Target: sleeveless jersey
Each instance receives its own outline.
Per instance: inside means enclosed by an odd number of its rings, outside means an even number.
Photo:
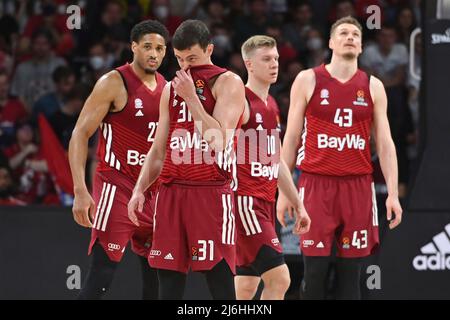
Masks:
[[[234,139],[231,138],[223,152],[214,152],[195,125],[194,120],[185,101],[174,92],[173,86],[171,86],[169,104],[170,124],[168,140],[166,146],[166,155],[164,165],[160,177],[162,182],[169,183],[175,180],[200,184],[215,181],[231,181],[233,174],[236,175],[235,158],[233,159],[235,143]],[[212,116],[216,102],[209,85],[210,81],[214,80],[218,76],[228,70],[212,65],[202,65],[189,68],[194,82],[197,94],[206,112]]]
[[[324,64],[313,69],[315,74],[316,82],[313,94],[306,108],[304,127],[302,135],[302,144],[297,155],[297,164],[301,170],[311,173],[334,176],[363,175],[372,173],[370,146],[370,136],[373,117],[373,103],[370,93],[369,78],[365,72],[358,70],[351,79],[343,83],[332,77],[326,69]]]
[[[138,177],[146,155],[150,148],[153,142],[159,118],[159,105],[162,92],[166,83],[164,77],[158,73],[156,73],[157,86],[153,91],[148,88],[134,72],[130,64],[126,64],[116,69],[120,74],[123,80],[128,95],[125,107],[120,112],[109,112],[105,117],[100,125],[99,140],[97,151],[97,155],[99,162],[97,169],[98,172],[115,170],[136,181]],[[153,190],[157,185],[155,182],[149,190]]]
[[[238,180],[237,195],[251,196],[272,202],[275,201],[275,197],[279,170],[280,152],[280,130],[278,118],[278,106],[274,98],[269,95],[267,101],[267,105],[250,89],[246,87],[246,96],[250,109],[250,117],[247,123],[242,126],[242,130],[239,134],[237,150]]]

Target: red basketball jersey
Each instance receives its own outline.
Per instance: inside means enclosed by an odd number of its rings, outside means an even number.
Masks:
[[[153,142],[159,118],[159,108],[160,98],[166,81],[162,75],[156,73],[157,86],[153,91],[148,88],[134,72],[130,64],[126,64],[116,69],[122,77],[128,94],[126,106],[120,112],[109,112],[103,120],[100,127],[97,155],[99,160],[97,171],[103,171],[116,170],[133,179],[136,181],[138,177],[146,155],[150,148]]]
[[[269,95],[267,101],[267,105],[250,89],[246,87],[246,97],[250,107],[250,118],[246,124],[242,126],[242,130],[239,134],[237,150],[237,160],[238,168],[237,175],[238,186],[236,191],[238,195],[251,196],[272,202],[275,198],[279,170],[280,148],[280,131],[278,119],[278,106],[274,98]]]
[[[160,176],[161,181],[168,183],[175,180],[192,181],[196,183],[210,181],[218,181],[231,180],[233,173],[236,173],[235,165],[233,160],[235,141],[231,138],[223,152],[214,152],[195,125],[194,120],[185,101],[174,92],[173,86],[171,86],[169,103],[170,125],[168,140],[166,146],[166,156],[162,172]],[[227,70],[213,65],[203,65],[190,68],[190,72],[194,82],[197,94],[206,112],[212,116],[216,102],[209,85],[209,83]]]
[[[372,173],[370,150],[370,135],[373,116],[373,102],[371,98],[369,86],[369,78],[365,72],[358,70],[351,79],[343,83],[332,77],[326,69],[324,64],[313,69],[315,74],[316,82],[313,94],[306,108],[304,127],[302,135],[302,145],[298,151],[297,164],[300,169],[306,172],[334,176],[361,175]]]

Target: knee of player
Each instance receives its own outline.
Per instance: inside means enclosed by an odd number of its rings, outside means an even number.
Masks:
[[[236,290],[246,295],[253,296],[256,292],[259,283],[256,279],[244,277],[237,277],[235,280],[235,284]]]
[[[276,275],[276,276],[272,277],[269,279],[265,279],[264,284],[264,286],[268,289],[279,292],[283,292],[283,293],[287,291],[291,283],[290,275],[289,272],[281,272]]]

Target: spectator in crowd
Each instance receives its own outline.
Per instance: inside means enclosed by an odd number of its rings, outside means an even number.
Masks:
[[[30,124],[24,123],[19,125],[16,132],[16,143],[9,147],[5,149],[4,153],[9,159],[9,167],[13,170],[13,174],[15,178],[19,178],[23,173],[26,161],[31,159],[38,150],[38,146],[34,142],[34,136],[33,129]]]
[[[306,60],[306,64],[307,68],[312,68],[320,65],[326,62],[330,57],[330,51],[328,50],[328,46],[321,34],[317,29],[310,29],[307,36],[307,41],[306,46],[307,44],[308,54]]]
[[[114,56],[106,51],[105,46],[101,43],[95,43],[89,50],[88,65],[84,67],[82,78],[82,82],[88,84],[89,86],[93,86],[101,76],[111,70],[114,62]]]
[[[68,66],[60,66],[53,72],[52,77],[54,84],[55,90],[48,93],[39,98],[33,107],[32,111],[32,115],[33,121],[37,121],[37,116],[42,112],[47,119],[55,112],[60,109],[64,101],[67,94],[71,91],[75,84],[76,79],[74,71]]]
[[[291,22],[286,24],[283,28],[283,34],[286,39],[290,42],[301,57],[305,55],[307,50],[306,46],[308,31],[313,27],[312,20],[312,12],[311,5],[307,2],[301,2],[295,6],[292,11],[292,18]]]
[[[377,35],[377,44],[367,47],[361,57],[361,66],[369,73],[379,78],[385,86],[388,99],[388,115],[393,139],[396,145],[399,168],[399,196],[404,197],[406,193],[406,186],[408,182],[409,166],[409,162],[407,156],[407,146],[408,136],[414,133],[411,115],[407,102],[406,81],[406,69],[408,62],[408,52],[405,45],[397,42],[397,36],[395,28],[391,25],[384,25]]]
[[[235,45],[240,46],[245,40],[254,35],[261,34],[265,34],[268,23],[267,8],[267,4],[265,0],[249,0],[249,14],[246,15],[237,19],[234,26],[235,35],[234,39]]]
[[[9,54],[6,42],[4,36],[0,36],[0,70],[3,70],[9,76],[11,73],[13,69],[14,60],[12,56]]]
[[[277,48],[279,55],[279,67],[282,73],[288,64],[293,61],[297,58],[297,53],[290,42],[285,39],[282,34],[281,26],[276,23],[272,23],[267,26],[266,32],[266,36],[267,35],[275,39],[277,43]]]
[[[417,26],[415,15],[413,11],[410,7],[405,7],[398,11],[396,22],[397,31],[399,36],[399,41],[404,44],[409,48],[410,37],[411,33]]]
[[[12,177],[10,168],[7,165],[0,163],[0,205],[25,205],[25,203],[15,197],[16,191],[15,193],[14,183]]]
[[[23,104],[21,103],[19,99],[9,97],[9,81],[7,73],[4,71],[0,70],[0,148],[10,145],[14,140],[14,134],[15,126],[22,121],[26,119],[28,115]]]
[[[19,51],[24,53],[28,52],[30,45],[30,40],[33,34],[40,28],[45,28],[52,36],[54,44],[54,49],[57,55],[62,56],[68,55],[74,47],[75,43],[72,34],[68,28],[66,23],[67,17],[65,14],[59,14],[57,11],[57,7],[54,1],[45,1],[41,6],[41,14],[30,16],[25,27],[22,37],[19,43]]]
[[[247,77],[247,72],[242,58],[240,53],[236,52],[233,52],[230,57],[228,64],[228,69],[241,77],[245,84]]]
[[[206,19],[204,21],[206,25],[210,28],[214,25],[219,24],[224,25],[227,23],[226,14],[226,9],[222,0],[207,0],[205,6],[206,4],[206,9],[207,15]]]
[[[61,108],[58,110],[49,118],[49,122],[54,131],[57,135],[64,149],[67,150],[73,129],[74,129],[78,116],[81,111],[84,102],[87,98],[89,94],[88,88],[84,85],[79,84],[74,87],[67,95],[66,99]]]
[[[38,145],[35,140],[34,131],[29,123],[23,123],[18,128],[16,134],[16,143],[3,151],[9,159],[9,165],[12,170],[12,177],[17,183],[17,198],[28,204],[39,203],[58,203],[54,190],[53,182],[48,174],[47,164],[40,153]]]
[[[54,89],[52,78],[52,74],[57,67],[65,64],[64,58],[56,57],[52,49],[52,37],[50,32],[44,29],[39,29],[32,35],[32,56],[30,60],[20,63],[17,67],[12,82],[11,91],[12,95],[20,97],[25,103],[25,106],[29,111],[38,98]]]
[[[212,42],[214,45],[214,50],[212,55],[212,59],[215,64],[222,67],[226,67],[230,53],[231,53],[233,48],[232,45],[231,37],[227,28],[224,24],[213,24],[210,29],[211,31]]]
[[[181,17],[171,14],[171,8],[169,0],[152,0],[152,10],[153,16],[149,17],[157,20],[166,26],[169,31],[170,35],[172,35],[183,20]]]

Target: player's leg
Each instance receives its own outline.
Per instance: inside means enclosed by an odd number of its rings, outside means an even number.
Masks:
[[[259,284],[261,280],[260,275],[250,266],[248,267],[236,267],[236,275],[234,278],[236,293],[236,300],[252,300],[256,294]]]
[[[379,243],[378,230],[378,221],[375,189],[370,175],[343,180],[339,189],[343,192],[340,198],[340,208],[343,221],[343,229],[337,236],[337,257],[336,266],[337,288],[337,299],[361,299],[360,280],[361,274],[362,258],[370,255],[375,251]]]
[[[142,279],[142,300],[154,300],[158,299],[158,278],[156,269],[150,267],[147,258],[141,256],[137,256],[141,265]]]
[[[360,282],[361,272],[361,258],[336,258],[336,270],[337,284],[336,299],[341,300],[360,300],[361,298]]]
[[[261,296],[261,300],[283,300],[286,293],[289,288],[291,282],[290,277],[289,270],[286,264],[281,265],[271,269],[262,274],[262,278],[264,283],[264,288]]]
[[[302,299],[307,300],[321,300],[325,299],[326,295],[326,283],[331,260],[331,256],[304,256],[304,276],[301,287],[301,295]]]
[[[183,298],[186,281],[186,277],[187,277],[185,273],[171,270],[157,269],[157,272],[159,284],[159,293],[158,298],[161,300],[180,300]]]
[[[96,300],[101,299],[108,290],[112,282],[118,263],[111,260],[105,252],[103,248],[99,243],[95,243],[92,249],[92,255],[91,262],[88,273],[81,290],[77,298],[79,300]]]
[[[207,282],[211,295],[214,300],[235,300],[236,298],[235,288],[234,281],[234,277],[233,273],[225,259],[223,259],[216,265],[212,269],[205,272]]]
[[[106,175],[96,175],[94,186],[94,200],[97,204],[97,209],[95,218],[91,232],[91,241],[89,247],[89,253],[93,253],[88,273],[82,289],[77,299],[98,299],[102,298],[109,288],[111,284],[119,261],[121,261],[125,248],[130,238],[132,231],[124,222],[127,208],[126,204],[127,202],[126,195],[127,189],[122,183],[118,183]]]
[[[338,180],[333,178],[318,175],[310,174],[303,172],[300,177],[299,186],[300,195],[312,222],[309,232],[300,236],[300,246],[304,259],[304,276],[301,288],[301,295],[303,299],[325,299],[327,294],[326,290],[327,286],[326,283],[331,260],[331,251],[334,243],[335,231],[339,226],[340,222],[339,211],[336,210],[336,199],[338,192]]]

